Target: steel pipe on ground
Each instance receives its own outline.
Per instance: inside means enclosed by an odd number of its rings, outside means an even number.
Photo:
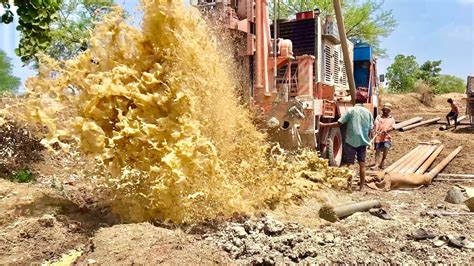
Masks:
[[[436,166],[428,173],[429,177],[432,179],[437,176],[437,174],[443,170],[451,160],[453,160],[456,155],[462,150],[462,146],[460,146],[457,148],[452,152],[442,161]]]
[[[405,169],[400,173],[415,173],[415,172],[430,156],[435,150],[437,147],[437,145],[426,145],[429,146],[427,150],[423,153],[412,163]]]
[[[449,127],[446,125],[441,126],[439,129],[440,130],[445,130],[455,125],[452,125],[455,123],[453,122],[455,121],[451,120],[452,122],[450,126],[450,127]],[[468,117],[465,115],[463,116],[462,116],[457,119],[457,123],[455,124],[459,125],[461,121],[465,120]]]
[[[395,130],[397,130],[406,126],[422,121],[424,119],[421,117],[416,117],[409,119],[396,124],[394,127]]]
[[[444,145],[440,145],[431,155],[418,169],[415,173],[418,174],[423,174],[435,160],[444,148]]]
[[[346,217],[353,214],[357,212],[361,212],[370,210],[371,208],[380,207],[381,205],[378,200],[369,200],[366,201],[355,203],[344,205],[334,207],[327,205],[320,208],[319,213],[319,217],[324,219],[328,221],[335,222],[341,218]]]
[[[440,120],[440,117],[436,117],[436,118],[431,119],[411,125],[404,127],[399,130],[403,131],[406,131],[420,126],[429,124],[434,123]]]
[[[442,173],[438,174],[438,177],[453,177],[463,179],[474,179],[474,174],[447,174]]]
[[[390,172],[404,162],[413,154],[422,146],[420,145],[413,149],[408,153],[404,155],[404,156],[388,167],[383,171],[387,172]]]
[[[428,148],[430,148],[426,145],[420,145],[420,149],[419,149],[413,154],[409,157],[408,157],[406,161],[405,161],[397,167],[390,172],[395,172],[400,173],[405,170],[415,161],[420,157],[420,155],[427,151]]]

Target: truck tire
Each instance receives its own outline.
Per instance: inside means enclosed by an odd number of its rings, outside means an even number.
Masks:
[[[332,128],[329,133],[328,136],[326,144],[327,144],[326,149],[326,158],[328,159],[330,166],[334,166],[338,167],[340,166],[342,161],[343,147],[343,140],[341,132],[342,131],[338,128]]]

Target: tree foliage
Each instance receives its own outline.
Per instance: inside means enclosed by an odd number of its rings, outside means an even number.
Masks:
[[[416,61],[416,57],[412,55],[408,56],[402,55],[397,55],[394,60],[393,64],[388,67],[386,76],[389,81],[389,89],[391,92],[400,93],[412,91],[415,83],[419,76],[419,66]]]
[[[440,94],[452,92],[457,92],[461,93],[465,92],[466,88],[466,85],[464,80],[458,77],[451,75],[440,75],[438,80],[438,84],[435,86],[434,91],[436,94]]]
[[[37,61],[36,55],[40,52],[47,54],[56,59],[69,59],[73,57],[83,50],[87,49],[90,31],[93,27],[95,22],[99,20],[102,16],[109,11],[109,7],[113,4],[113,0],[15,0],[15,4],[18,8],[17,13],[19,21],[18,29],[21,35],[19,46],[15,51],[24,63],[29,63],[33,61]],[[13,22],[13,14],[12,9],[7,0],[0,0],[5,9],[1,22],[5,23],[9,23]]]
[[[433,87],[437,86],[439,82],[440,73],[442,69],[441,68],[440,66],[442,62],[441,60],[435,61],[430,61],[428,60],[420,66],[419,78],[423,80],[428,84]]]
[[[110,11],[110,7],[113,3],[113,0],[64,0],[59,11],[58,18],[51,26],[51,45],[45,52],[53,58],[61,60],[71,59],[81,52],[87,49],[89,44],[90,33],[96,22],[100,20],[102,16]]]
[[[431,93],[440,94],[452,92],[465,92],[465,84],[464,80],[458,77],[450,75],[442,75],[441,60],[433,61],[428,60],[419,66],[414,56],[397,55],[393,63],[388,67],[386,76],[389,81],[389,91],[396,93],[401,93],[415,91],[422,94],[429,90]]]
[[[17,29],[20,33],[20,42],[18,48],[14,51],[21,59],[23,62],[28,63],[36,59],[36,54],[39,52],[44,51],[49,47],[51,40],[50,24],[59,18],[57,14],[62,0],[26,0],[28,1],[15,0],[15,5],[18,6],[17,13],[19,19]],[[6,12],[2,15],[1,23],[9,23],[13,22],[13,13],[7,0],[0,0]]]
[[[386,51],[380,47],[380,38],[388,36],[398,25],[393,15],[392,10],[383,10],[383,0],[347,0],[342,2],[343,13],[345,22],[346,34],[349,39],[359,39],[371,45],[379,56],[386,56]],[[286,18],[298,12],[313,10],[319,8],[321,12],[321,17],[323,18],[328,15],[334,15],[332,0],[280,0],[278,8],[278,18]]]
[[[2,94],[8,92],[16,92],[20,84],[20,80],[19,78],[12,75],[12,68],[11,59],[7,56],[5,52],[0,50],[0,94]]]

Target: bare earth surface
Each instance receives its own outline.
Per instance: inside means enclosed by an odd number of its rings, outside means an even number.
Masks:
[[[0,264],[24,264],[60,260],[85,264],[121,265],[136,264],[231,264],[252,263],[256,264],[333,262],[340,263],[453,263],[474,264],[474,249],[459,248],[447,245],[435,247],[432,240],[410,240],[409,235],[422,228],[438,236],[447,235],[464,236],[474,242],[474,223],[471,216],[443,216],[425,215],[431,211],[446,211],[467,213],[467,206],[447,203],[443,200],[454,182],[434,182],[431,186],[415,190],[399,190],[387,192],[370,190],[352,193],[330,190],[315,191],[299,205],[282,206],[248,217],[241,214],[234,217],[200,224],[175,227],[147,224],[123,224],[118,217],[113,215],[105,204],[99,204],[89,189],[85,177],[78,173],[77,169],[87,168],[93,163],[92,159],[73,154],[66,156],[55,156],[44,151],[44,159],[34,165],[38,180],[32,184],[20,184],[0,179]],[[388,165],[423,141],[440,140],[446,147],[439,158],[443,158],[457,146],[463,146],[461,153],[449,164],[443,173],[474,174],[474,131],[461,127],[456,131],[438,131],[439,125],[433,125],[402,132],[394,132],[394,147],[389,156]],[[416,94],[402,95],[385,95],[383,101],[394,104],[393,114],[398,122],[416,116],[427,118],[444,117],[449,108],[445,100],[449,97],[460,100],[461,94],[437,96],[433,108],[421,105]],[[370,199],[377,199],[381,201],[386,211],[392,216],[392,220],[383,220],[367,213],[358,213],[333,224],[318,218],[318,209],[325,203],[336,205]],[[474,187],[474,182],[457,183]],[[68,258],[60,256],[73,254]]]

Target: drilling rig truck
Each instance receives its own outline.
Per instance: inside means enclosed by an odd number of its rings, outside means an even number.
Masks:
[[[339,128],[327,129],[319,126],[319,122],[330,122],[335,121],[351,108],[357,95],[362,95],[367,99],[365,105],[375,116],[377,112],[377,92],[378,82],[376,70],[376,60],[369,45],[357,41],[353,43],[346,39],[339,0],[333,0],[338,24],[329,16],[323,20],[318,9],[296,14],[296,18],[292,20],[269,20],[269,0],[198,0],[194,4],[199,8],[220,18],[225,27],[237,33],[243,44],[238,53],[243,67],[250,78],[247,94],[253,106],[259,110],[262,123],[271,138],[276,141],[285,149],[292,149],[304,147],[319,151],[322,156],[328,159],[331,165],[339,166],[342,160],[343,136]]]

